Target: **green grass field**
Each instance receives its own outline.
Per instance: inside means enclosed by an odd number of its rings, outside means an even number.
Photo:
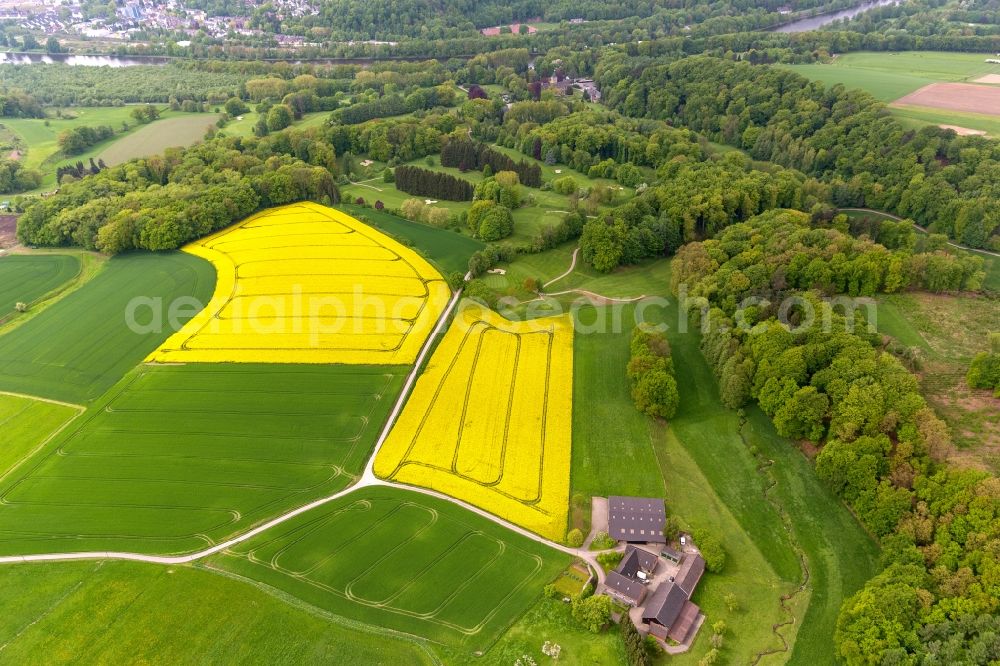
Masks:
[[[728,663],[745,663],[758,651],[781,646],[769,626],[786,618],[778,604],[779,595],[794,590],[802,580],[797,552],[804,553],[813,584],[793,601],[797,622],[783,632],[788,639],[795,638],[793,658],[826,663],[840,603],[874,573],[877,548],[844,506],[817,480],[808,460],[790,442],[777,436],[768,420],[757,409],[748,409],[749,421],[742,429],[737,414],[720,405],[715,379],[700,353],[697,329],[686,329],[674,298],[644,308],[642,319],[667,325],[681,398],[679,413],[666,425],[641,416],[631,403],[625,370],[631,326],[635,323],[635,306],[608,308],[579,310],[575,349],[573,492],[586,494],[643,493],[665,496],[669,510],[690,527],[708,528],[722,539],[729,556],[725,572],[704,577],[695,598],[712,622],[723,618],[730,628],[723,654]],[[587,276],[585,267],[566,280],[597,292],[667,294],[669,262],[660,260],[637,270],[620,271],[607,276]],[[702,631],[691,652],[670,658],[670,663],[696,664],[708,649],[709,631]],[[771,470],[778,485],[765,497],[764,490],[771,483],[751,451],[755,449],[774,462]],[[741,603],[741,611],[729,612],[722,599],[731,591]],[[777,502],[787,516],[784,520],[773,503]],[[615,330],[615,319],[624,322]]]
[[[215,121],[216,115],[183,113],[166,110],[161,113],[160,119],[148,125],[138,125],[131,115],[132,106],[117,107],[84,107],[67,109],[67,114],[76,117],[38,119],[4,118],[2,123],[19,137],[26,150],[22,159],[26,167],[43,171],[43,180],[39,191],[52,189],[56,185],[55,174],[57,166],[82,161],[86,164],[90,158],[102,158],[110,165],[109,157],[126,156],[117,163],[132,156],[138,151],[144,155],[161,152],[163,148],[173,145],[186,145],[204,136],[204,126]],[[59,151],[57,140],[62,131],[82,126],[109,125],[117,132],[121,132],[123,122],[130,126],[129,131],[92,146],[80,154],[67,156]],[[202,128],[198,136],[191,136],[194,125]],[[134,136],[141,133],[143,137],[135,141]],[[179,137],[184,141],[173,141]]]
[[[215,287],[215,270],[209,262],[185,253],[172,253],[123,255],[110,260],[92,280],[0,337],[0,390],[81,403],[100,396],[161,343],[172,331],[169,326],[169,307],[183,297],[206,304]],[[152,332],[133,333],[126,321],[127,309],[136,298],[135,319],[138,324],[151,325]],[[178,312],[178,324],[194,315],[192,302],[188,300]],[[162,326],[155,325],[151,310],[162,314]]]
[[[292,508],[340,490],[359,475],[400,388],[406,368],[309,365],[195,364],[178,366],[142,366],[119,383],[76,424],[2,486],[0,493],[0,553],[93,550],[123,550],[157,553],[182,553],[204,548]]]
[[[335,207],[353,216],[363,218],[367,223],[389,235],[406,245],[412,247],[434,264],[446,277],[449,273],[458,271],[464,273],[467,269],[469,259],[473,253],[485,247],[485,243],[462,234],[407,220],[383,211],[379,211],[352,204],[345,203]]]
[[[73,418],[79,414],[81,410],[69,405],[38,400],[29,397],[0,393],[0,429],[3,433],[3,441],[0,445],[0,480],[6,477],[16,466],[61,429]]]
[[[37,663],[41,658],[48,664],[95,663],[162,663],[167,664],[234,663],[298,664],[325,663],[435,665],[426,648],[412,639],[379,628],[354,625],[260,586],[194,567],[174,567],[128,562],[70,562],[0,566],[0,600],[5,610],[0,621],[0,660],[6,663]]]
[[[211,560],[209,564],[265,583],[323,609],[362,622],[417,635],[445,645],[455,656],[449,663],[470,661],[472,653],[484,650],[540,596],[542,587],[568,564],[568,557],[505,529],[452,504],[405,490],[379,487],[365,489],[294,519]]]
[[[649,442],[652,422],[634,408],[625,369],[629,356],[629,344],[635,307],[621,308],[622,318],[629,323],[616,333],[613,310],[587,307],[577,311],[577,331],[574,337],[574,394],[571,493],[582,493],[587,497],[613,494],[647,496],[661,496],[664,492],[664,482]],[[605,333],[585,333],[583,326],[608,328]]]
[[[0,321],[15,311],[15,306],[19,301],[30,305],[71,280],[80,273],[81,263],[79,259],[70,255],[44,254],[46,255],[13,255],[0,257]]]
[[[166,148],[187,146],[202,140],[210,127],[214,127],[219,115],[208,113],[195,113],[166,118],[144,126],[115,141],[98,155],[110,167],[132,159],[162,154]]]
[[[990,396],[990,391],[973,391],[966,386],[965,376],[972,358],[976,353],[987,350],[987,332],[1000,330],[1000,309],[995,301],[971,295],[937,295],[907,292],[878,298],[877,327],[879,331],[894,338],[904,345],[918,349],[922,391],[937,413],[949,424],[953,439],[958,449],[955,456],[967,464],[996,471],[1000,469],[1000,424],[996,416],[1000,401]]]
[[[599,634],[594,634],[581,627],[572,616],[570,606],[562,601],[544,598],[539,601],[507,631],[482,659],[482,663],[494,666],[509,666],[525,655],[529,655],[539,664],[559,663],[568,666],[591,666],[595,664],[628,664],[621,635],[614,627]],[[541,649],[546,640],[558,644],[562,649],[557,663],[542,654]]]
[[[841,54],[830,63],[816,64],[782,65],[808,78],[819,81],[829,86],[840,83],[849,88],[859,88],[867,91],[880,100],[888,103],[934,82],[972,82],[985,74],[1000,74],[1000,65],[984,62],[993,54],[976,54],[948,52],[912,51],[895,53],[881,52],[860,52]],[[918,128],[928,125],[955,125],[985,132],[993,136],[1000,136],[1000,116],[953,111],[912,106],[892,107],[892,112],[905,127]]]
[[[842,84],[849,88],[861,88],[882,101],[890,102],[933,82],[970,82],[986,74],[1000,74],[1000,65],[983,62],[988,58],[993,58],[994,54],[975,54],[952,52],[909,51],[896,53],[884,52],[859,52],[840,54],[832,62],[825,64],[782,65],[807,77],[821,82],[827,85]]]

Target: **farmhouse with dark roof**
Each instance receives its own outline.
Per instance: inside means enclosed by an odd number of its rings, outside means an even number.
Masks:
[[[662,499],[613,496],[608,498],[608,533],[613,539],[633,543],[666,543],[664,532],[666,517],[665,507]]]

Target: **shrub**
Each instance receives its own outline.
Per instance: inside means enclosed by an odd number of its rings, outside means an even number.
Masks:
[[[567,535],[567,543],[570,547],[577,548],[581,547],[584,541],[584,536],[581,530],[577,528],[573,528]]]
[[[703,530],[699,530],[692,534],[701,554],[705,561],[707,570],[714,573],[720,573],[725,566],[726,558],[726,553],[718,537]]]
[[[624,553],[619,551],[610,551],[601,553],[597,557],[597,562],[606,570],[614,569],[622,560]]]
[[[575,620],[590,632],[598,633],[607,625],[611,618],[612,604],[610,597],[603,595],[597,595],[584,598],[579,597],[572,602],[572,614]]]
[[[559,194],[568,195],[575,193],[578,189],[577,183],[573,177],[569,176],[565,176],[552,181],[552,190]]]
[[[606,531],[600,531],[595,536],[591,544],[594,549],[603,550],[613,548],[617,545],[617,541],[611,537]]]

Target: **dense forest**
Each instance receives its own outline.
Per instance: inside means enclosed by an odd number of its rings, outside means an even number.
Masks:
[[[606,102],[626,115],[664,119],[744,150],[753,157],[800,170],[830,184],[833,204],[891,210],[973,247],[1000,247],[1000,210],[993,204],[1000,195],[1000,142],[983,137],[959,137],[953,132],[933,127],[909,131],[886,112],[885,106],[864,92],[837,86],[828,88],[785,70],[708,57],[694,57],[643,69],[637,76],[625,56],[604,58],[598,65],[597,78],[602,82]]]
[[[879,349],[880,337],[869,332],[865,318],[840,311],[819,296],[829,289],[861,293],[895,289],[907,284],[905,269],[892,270],[893,253],[874,243],[855,240],[834,229],[813,229],[804,213],[776,210],[729,227],[715,239],[686,245],[678,254],[672,279],[675,288],[687,284],[690,298],[702,300],[703,352],[718,375],[724,402],[735,408],[754,398],[783,436],[824,442],[816,461],[816,473],[830,484],[881,541],[884,570],[844,604],[836,630],[837,653],[850,663],[984,663],[997,658],[997,600],[1000,596],[1000,481],[984,472],[952,468],[943,460],[951,441],[947,428],[920,396],[917,380],[892,356]],[[740,299],[749,293],[755,296],[750,305]],[[844,269],[831,269],[838,259]]]
[[[260,208],[302,200],[336,203],[340,197],[331,171],[337,169],[333,149],[307,132],[258,139],[218,138],[188,149],[169,149],[164,155],[129,162],[63,185],[56,195],[35,201],[18,220],[18,237],[23,243],[52,246],[76,245],[113,254],[133,249],[161,250],[174,249],[243,218]]]

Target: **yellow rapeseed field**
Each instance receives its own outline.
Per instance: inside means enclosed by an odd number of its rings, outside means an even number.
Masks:
[[[375,460],[374,471],[380,477],[436,490],[467,502],[546,537],[561,541],[567,528],[571,446],[573,324],[569,315],[514,323],[489,310],[466,302],[429,362],[399,418]]]
[[[367,225],[342,212],[312,203],[298,203],[262,212],[183,249],[214,263],[219,280],[209,305],[146,359],[157,362],[260,362],[289,363],[411,364],[448,302],[451,293],[441,275],[417,253]]]

